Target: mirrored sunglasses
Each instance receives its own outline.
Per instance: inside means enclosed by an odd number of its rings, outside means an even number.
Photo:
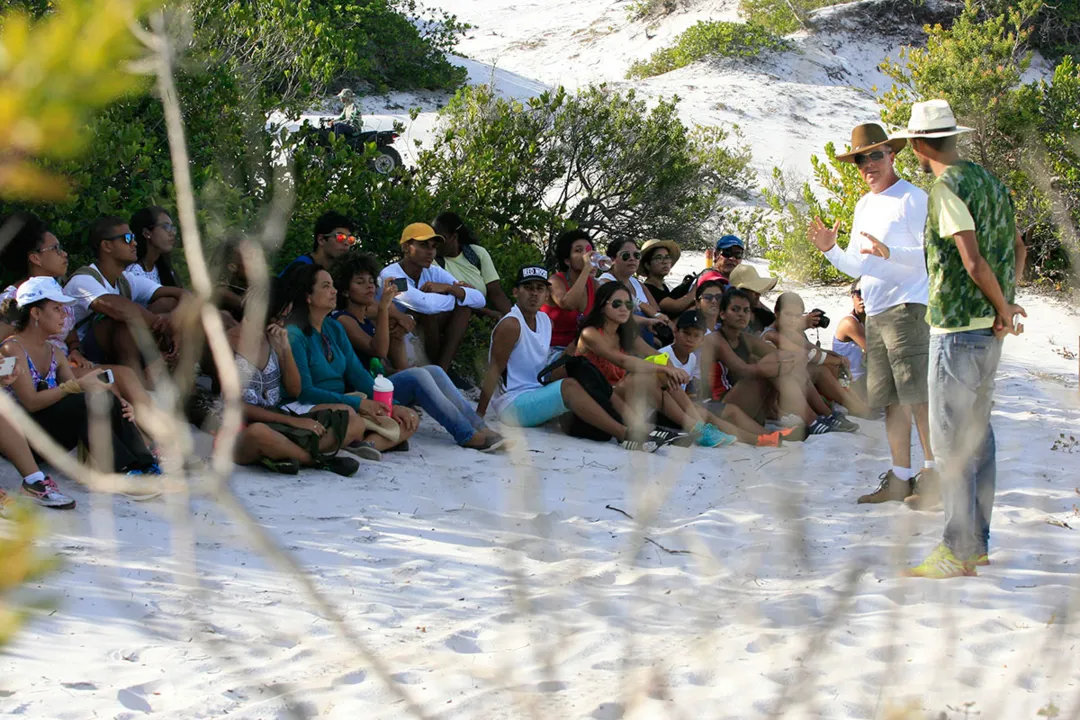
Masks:
[[[625,251],[620,254],[621,260],[625,262],[630,260],[632,258],[640,261],[641,255],[641,251]]]
[[[353,235],[348,235],[344,233],[335,233],[337,234],[324,236],[335,241],[340,244],[346,244],[350,246],[355,245],[358,241],[357,237]]]
[[[630,310],[631,306],[631,301],[627,300],[613,300],[609,302],[610,306],[615,309],[620,309],[624,307]]]
[[[135,234],[131,232],[126,233],[112,236],[105,237],[104,240],[109,241],[119,240],[122,239],[127,244],[132,244],[135,240]]]

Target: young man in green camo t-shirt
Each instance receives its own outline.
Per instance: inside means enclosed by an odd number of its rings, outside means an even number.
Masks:
[[[929,196],[927,225],[924,233],[929,281],[928,321],[931,327],[930,358],[928,379],[932,446],[936,454],[946,519],[943,541],[924,562],[906,573],[916,577],[943,578],[976,574],[975,567],[988,564],[988,540],[996,477],[995,440],[990,420],[994,383],[1004,335],[1020,333],[1016,320],[1027,313],[1014,302],[1016,279],[1022,274],[1026,251],[1016,227],[1012,202],[1006,187],[983,167],[959,157],[956,138],[971,129],[958,126],[950,106],[943,99],[914,104],[907,131],[894,136],[908,138],[923,171],[936,175]],[[886,246],[874,247],[875,254],[888,254]]]

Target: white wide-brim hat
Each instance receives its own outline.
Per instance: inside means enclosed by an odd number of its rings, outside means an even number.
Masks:
[[[891,135],[891,139],[940,138],[972,132],[973,128],[957,125],[956,119],[951,107],[947,101],[941,99],[914,103],[912,107],[911,116],[906,130],[900,131]]]

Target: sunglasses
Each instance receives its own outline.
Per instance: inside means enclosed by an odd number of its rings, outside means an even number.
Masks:
[[[742,259],[744,255],[743,249],[739,248],[724,248],[719,251],[721,256],[727,258]]]
[[[329,238],[335,240],[337,243],[342,244],[355,245],[358,241],[356,236],[343,233],[337,233],[332,235],[324,235],[323,237]]]
[[[126,233],[112,236],[105,237],[104,240],[109,241],[119,240],[122,239],[127,244],[132,244],[135,240],[135,234],[131,232]]]
[[[609,302],[610,306],[615,309],[620,309],[624,307],[628,309],[632,308],[631,301],[627,300],[613,300]]]
[[[856,297],[862,298],[862,294],[861,290],[853,290],[851,294]]]
[[[641,251],[625,251],[620,254],[621,260],[625,262],[631,260],[631,258],[636,260],[640,260],[641,256]]]
[[[880,162],[885,156],[885,151],[874,151],[869,153],[863,154],[862,153],[854,155],[853,159],[855,164],[860,167],[864,165],[868,162]]]
[[[168,232],[173,232],[177,230],[177,226],[170,222],[166,222],[164,223],[158,223],[153,227],[159,227]]]
[[[700,295],[700,299],[709,302],[718,302],[723,297],[722,293],[708,293]]]

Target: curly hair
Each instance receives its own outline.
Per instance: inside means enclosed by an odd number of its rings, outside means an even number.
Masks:
[[[373,281],[377,281],[382,268],[380,264],[373,254],[366,252],[349,252],[344,258],[335,265],[332,275],[337,293],[338,309],[344,309],[348,303],[348,291],[354,277],[360,274],[369,274]]]

